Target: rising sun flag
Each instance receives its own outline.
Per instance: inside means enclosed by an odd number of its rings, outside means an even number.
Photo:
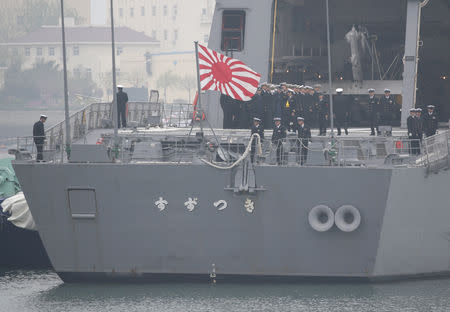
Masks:
[[[198,48],[199,67],[201,90],[219,91],[237,100],[244,101],[250,101],[256,92],[260,81],[261,75],[254,71],[241,61],[228,57],[199,44]]]

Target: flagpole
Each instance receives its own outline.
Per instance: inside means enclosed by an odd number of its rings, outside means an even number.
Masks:
[[[198,41],[195,41],[195,51],[196,55],[197,75],[198,92],[197,105],[197,114],[200,114],[200,127],[202,132],[203,132],[203,128],[202,121],[203,117],[201,101],[201,86],[200,77],[199,60]],[[195,119],[194,117],[194,121],[195,123]]]
[[[69,109],[68,90],[67,68],[66,45],[65,30],[64,11],[64,7],[63,0],[60,1],[61,14],[62,39],[63,64],[63,69],[64,89],[65,119],[66,141],[66,150],[67,158],[70,159],[71,151],[71,142],[70,119]]]
[[[114,15],[113,0],[111,0],[110,3],[111,37],[112,59],[112,83],[113,93],[112,110],[112,114],[114,129],[114,145],[116,153],[118,148],[118,116],[117,97],[116,92],[117,88],[116,77],[116,73],[115,50],[115,42]]]
[[[328,59],[328,65],[329,85],[329,89],[330,111],[330,117],[331,125],[330,123],[331,133],[331,137],[334,137],[334,124],[333,103],[333,97],[332,82],[332,78],[331,57],[331,46],[330,29],[329,8],[329,2],[330,1],[326,0],[326,7],[327,29],[327,37]]]

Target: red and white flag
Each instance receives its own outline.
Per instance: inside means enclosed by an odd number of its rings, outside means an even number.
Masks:
[[[199,50],[199,66],[201,86],[201,90],[207,90],[218,91],[240,101],[250,101],[256,92],[260,81],[261,75],[254,71],[242,62],[236,59],[230,58],[206,47],[198,44]]]

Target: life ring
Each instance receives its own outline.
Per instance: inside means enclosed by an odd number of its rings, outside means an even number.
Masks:
[[[346,232],[352,232],[359,228],[361,221],[361,215],[359,211],[356,207],[349,205],[344,205],[337,210],[335,214],[335,224],[341,231]]]
[[[323,205],[319,205],[311,209],[309,213],[308,220],[311,227],[315,230],[319,232],[325,232],[329,230],[333,227],[335,221],[335,217],[333,211],[327,206]]]

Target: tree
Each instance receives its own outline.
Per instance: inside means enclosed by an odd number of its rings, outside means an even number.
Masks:
[[[0,97],[5,98],[4,102],[10,105],[19,104],[37,104],[46,106],[51,105],[60,105],[64,99],[62,80],[63,82],[63,74],[58,65],[53,62],[40,62],[35,64],[33,68],[21,71],[21,63],[17,62],[11,65],[6,72],[4,90],[0,93]],[[85,72],[78,77],[69,76],[69,93],[71,102],[76,99],[76,94],[81,94],[87,96],[95,96],[99,94],[99,90],[90,77]]]
[[[60,4],[59,0],[24,0],[21,6],[3,7],[0,6],[0,42],[8,42],[16,38],[38,29],[44,25],[57,25],[60,17]],[[8,65],[8,51],[6,47],[0,47],[0,65]],[[76,10],[65,7],[65,16],[76,17],[78,16]]]
[[[189,105],[191,102],[191,90],[195,89],[197,86],[197,82],[195,77],[191,75],[186,75],[182,77],[179,77],[177,81],[179,86],[187,91],[188,91],[189,96],[188,101]]]
[[[161,88],[164,89],[164,102],[167,102],[166,92],[169,87],[178,85],[178,83],[179,77],[171,72],[172,71],[168,71],[160,76],[156,82],[156,84],[157,88]]]

